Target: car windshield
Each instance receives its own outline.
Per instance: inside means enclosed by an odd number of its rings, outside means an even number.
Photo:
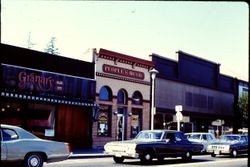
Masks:
[[[221,136],[221,138],[220,139],[224,141],[239,141],[240,139],[240,137],[238,136],[233,136],[227,135],[229,136]]]
[[[163,132],[151,132],[141,131],[136,137],[135,139],[142,139],[153,140],[157,140],[161,139],[162,133]]]

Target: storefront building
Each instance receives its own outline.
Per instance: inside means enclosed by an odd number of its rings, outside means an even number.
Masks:
[[[27,49],[1,44],[1,101],[0,120],[1,124],[7,124],[18,125],[40,137],[55,140],[69,142],[73,148],[90,148],[92,145],[92,129],[93,113],[95,113],[95,96],[96,82],[94,79],[94,63],[85,62],[60,56],[52,55]]]
[[[220,73],[220,64],[205,60],[178,50],[178,61],[173,60],[154,54],[151,55],[155,67],[159,72],[156,77],[155,85],[156,89],[155,98],[156,111],[154,128],[159,129],[176,129],[176,116],[175,105],[181,105],[183,118],[181,122],[180,130],[187,132],[214,132],[218,135],[229,128],[233,127],[234,113],[233,107],[235,99],[235,90],[236,86],[234,78],[221,74]]]
[[[95,50],[94,53],[96,68],[96,102],[99,107],[99,112],[96,117],[96,121],[93,125],[93,148],[103,147],[104,144],[109,141],[120,140],[124,140],[132,138],[141,130],[149,129],[150,123],[150,77],[149,70],[153,67],[152,62],[104,49],[100,49],[98,54]]]

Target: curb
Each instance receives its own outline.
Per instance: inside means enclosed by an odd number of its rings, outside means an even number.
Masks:
[[[99,158],[112,157],[109,155],[101,153],[96,153],[98,154],[72,154],[67,158],[70,159],[74,159],[89,158]]]

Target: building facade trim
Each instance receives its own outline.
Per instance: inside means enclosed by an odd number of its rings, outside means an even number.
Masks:
[[[109,74],[107,74],[96,72],[96,76],[98,76],[108,78],[119,80],[130,82],[142,84],[146,85],[150,85],[150,82],[136,80],[123,77],[111,75]]]

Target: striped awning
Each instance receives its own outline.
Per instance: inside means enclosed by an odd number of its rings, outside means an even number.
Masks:
[[[73,105],[82,106],[95,107],[98,105],[93,102],[86,102],[78,100],[74,100],[64,99],[49,97],[45,97],[33,95],[28,95],[20,93],[16,93],[5,91],[1,91],[1,97],[12,98],[27,100],[36,101],[52,103],[62,104]]]

